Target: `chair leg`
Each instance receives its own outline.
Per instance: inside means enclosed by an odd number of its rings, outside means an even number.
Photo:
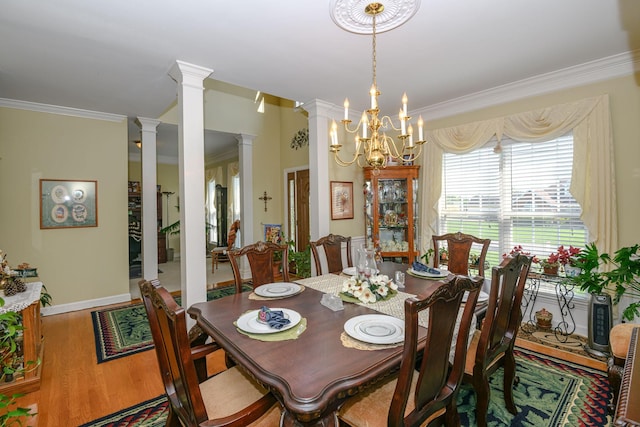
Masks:
[[[180,421],[178,416],[176,416],[170,403],[169,405],[169,411],[166,422],[165,426],[168,427],[182,427],[182,425]]]
[[[460,426],[460,418],[457,409],[456,399],[452,399],[450,403],[446,406],[445,421],[445,426]]]
[[[513,391],[515,380],[515,372],[516,368],[515,359],[512,351],[506,351],[504,358],[504,395],[505,403],[507,408],[511,414],[516,415],[517,411],[513,398]]]
[[[473,381],[472,381],[476,396],[476,422],[478,427],[487,427],[487,416],[490,397],[490,390],[489,381],[483,369],[479,372],[474,372]]]

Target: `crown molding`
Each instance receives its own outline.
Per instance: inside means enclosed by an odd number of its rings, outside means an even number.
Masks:
[[[127,116],[123,115],[107,113],[53,105],[8,99],[4,98],[0,98],[0,107],[4,107],[31,111],[70,116],[74,117],[94,119],[115,122],[120,122],[127,119]]]
[[[518,100],[525,98],[603,81],[633,74],[636,70],[640,70],[640,49],[604,58],[579,65],[540,75],[457,98],[412,111],[409,115],[416,116],[420,114],[431,119],[438,119]]]

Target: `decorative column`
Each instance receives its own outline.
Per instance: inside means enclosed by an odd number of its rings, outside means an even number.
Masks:
[[[253,228],[253,193],[252,170],[252,145],[256,135],[240,134],[235,137],[238,141],[239,155],[240,189],[241,223],[241,238],[240,247],[255,242]]]
[[[199,66],[177,61],[169,74],[178,84],[179,173],[180,217],[180,237],[181,285],[182,307],[188,307],[195,303],[206,301],[206,234],[205,230],[204,135],[204,122],[203,81],[214,71]],[[188,327],[195,323],[188,318]]]
[[[330,118],[335,105],[316,99],[303,104],[303,108],[308,112],[309,134],[310,203],[310,230],[311,240],[315,240],[330,233],[330,208],[329,171],[328,161],[329,157],[329,134]]]
[[[161,121],[147,118],[138,117],[136,123],[141,129],[141,153],[142,175],[141,189],[142,195],[142,278],[149,280],[158,278],[158,230],[157,223],[158,219],[157,210],[157,149],[156,145],[157,141],[157,127]]]

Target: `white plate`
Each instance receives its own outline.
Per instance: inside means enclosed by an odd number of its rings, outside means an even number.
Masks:
[[[357,275],[357,267],[347,267],[342,270],[342,273],[346,275],[353,276]],[[374,273],[374,274],[378,274],[380,270],[376,269]]]
[[[357,268],[355,267],[347,267],[342,270],[343,274],[351,276],[353,276],[357,274]]]
[[[448,274],[448,273],[444,271],[440,271],[440,273],[438,274],[414,270],[414,269],[410,267],[407,271],[411,274],[416,276],[435,279],[438,278],[446,278]]]
[[[278,283],[273,283],[262,285],[254,289],[254,293],[259,296],[263,297],[272,298],[277,298],[294,295],[301,291],[301,286],[295,283],[285,282],[276,282]]]
[[[364,342],[376,344],[392,344],[404,341],[404,322],[397,318],[388,315],[370,314],[357,316],[350,319],[344,324],[344,329],[347,334],[353,338]]]
[[[267,324],[263,323],[258,320],[258,312],[261,310],[253,310],[242,315],[236,322],[237,327],[243,331],[254,334],[269,334],[284,331],[294,327],[301,321],[301,315],[296,311],[285,308],[271,308],[274,311],[282,310],[285,317],[291,320],[289,324],[284,326],[280,329],[271,328]]]
[[[485,292],[481,291],[480,292],[478,296],[477,303],[484,302],[488,300],[490,295]],[[464,303],[467,301],[468,297],[468,292],[465,292],[462,299],[462,303]]]

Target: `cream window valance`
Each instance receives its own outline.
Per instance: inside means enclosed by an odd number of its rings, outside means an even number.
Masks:
[[[614,172],[613,142],[608,94],[575,102],[512,115],[453,127],[431,130],[426,132],[427,143],[423,150],[424,180],[426,184],[422,186],[421,239],[427,248],[435,229],[438,217],[437,205],[442,191],[442,157],[444,152],[465,153],[481,147],[495,137],[499,141],[506,136],[516,141],[537,142],[553,139],[572,131],[574,143],[573,164],[570,192],[582,208],[581,218],[589,231],[589,241],[595,243],[599,250],[613,254],[618,248],[616,196]]]

